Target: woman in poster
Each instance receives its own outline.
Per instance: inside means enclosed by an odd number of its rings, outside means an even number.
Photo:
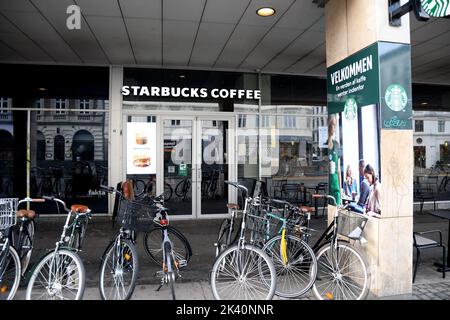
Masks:
[[[341,153],[339,144],[334,138],[335,133],[337,124],[337,120],[335,115],[329,115],[328,120],[328,140],[329,162],[330,167],[329,172],[329,191],[330,195],[334,197],[338,206],[341,205],[341,176],[339,171],[340,169],[340,161]]]
[[[373,167],[369,164],[367,164],[364,170],[364,175],[369,183],[371,188],[370,193],[367,204],[367,209],[366,213],[370,216],[374,216],[380,218],[381,216],[381,183],[380,183]]]

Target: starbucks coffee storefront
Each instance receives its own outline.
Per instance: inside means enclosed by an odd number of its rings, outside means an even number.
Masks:
[[[115,139],[115,127],[111,126],[111,144],[112,182],[130,178],[134,184],[135,193],[163,194],[174,218],[215,218],[227,213],[226,203],[240,201],[240,195],[224,181],[239,181],[247,186],[251,193],[256,180],[264,181],[271,196],[313,205],[310,193],[318,188],[325,191],[327,180],[325,149],[326,113],[325,79],[244,73],[126,68],[117,68],[111,68],[111,86],[120,90],[112,92],[111,109],[111,124],[120,124],[122,134]],[[119,158],[114,150],[124,155]],[[120,107],[120,113],[113,110]]]

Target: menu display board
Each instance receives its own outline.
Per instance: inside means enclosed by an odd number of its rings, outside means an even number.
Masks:
[[[127,174],[156,174],[156,123],[136,122],[127,122]]]

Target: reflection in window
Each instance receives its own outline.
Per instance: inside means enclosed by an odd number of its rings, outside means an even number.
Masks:
[[[55,102],[55,110],[56,108],[55,114],[65,114],[66,104],[66,100],[64,99],[56,99]]]
[[[36,160],[40,161],[41,160],[45,160],[46,144],[45,138],[44,134],[40,131],[37,131],[37,136],[36,155]]]
[[[0,114],[3,114],[8,113],[8,99],[6,98],[0,97]]]
[[[81,160],[87,161],[94,160],[94,137],[89,131],[85,130],[81,130],[76,132],[73,138],[72,146],[72,150],[73,160]]]
[[[54,160],[64,161],[65,149],[65,141],[63,136],[59,135],[56,135],[54,139]]]
[[[79,109],[83,110],[78,113],[82,114],[89,114],[90,104],[90,100],[86,99],[81,99],[79,103]]]

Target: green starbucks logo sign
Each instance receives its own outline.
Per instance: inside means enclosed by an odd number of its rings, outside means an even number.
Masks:
[[[347,120],[351,121],[355,119],[356,118],[357,110],[357,104],[355,100],[356,99],[350,98],[346,100],[344,110],[344,115]]]
[[[421,5],[423,9],[426,13],[432,17],[442,17],[449,16],[450,14],[450,0],[421,0]]]
[[[401,111],[407,106],[408,98],[405,89],[400,85],[398,84],[394,84],[387,87],[385,94],[385,100],[387,105],[391,110],[396,111]]]

